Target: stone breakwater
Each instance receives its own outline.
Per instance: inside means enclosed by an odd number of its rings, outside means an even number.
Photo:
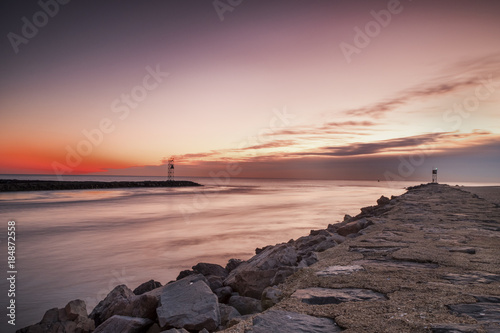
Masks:
[[[48,310],[40,322],[17,332],[204,332],[222,331],[227,333],[298,332],[500,332],[500,206],[463,190],[445,185],[430,184],[411,188],[402,196],[378,199],[376,206],[366,207],[355,217],[345,216],[344,221],[320,230],[312,230],[309,235],[284,243],[256,249],[256,255],[247,261],[231,259],[225,267],[216,264],[200,263],[180,273],[177,279],[163,286],[157,281],[147,281],[133,290],[124,285],[117,286],[88,314],[84,301],[76,300],[68,303],[65,308]]]
[[[198,186],[203,186],[197,183],[189,181],[137,181],[133,182],[129,181],[114,181],[110,182],[94,181],[54,181],[28,180],[5,179],[0,181],[0,192],[25,191],[37,191],[60,190],[73,190],[96,189],[126,188],[149,187],[175,187]]]

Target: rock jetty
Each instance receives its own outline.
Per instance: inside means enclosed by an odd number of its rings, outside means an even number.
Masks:
[[[409,188],[407,193],[397,197],[379,199],[376,206],[362,208],[356,217],[346,216],[342,222],[328,225],[327,229],[311,231],[309,235],[284,243],[256,249],[256,255],[246,261],[231,259],[225,267],[216,264],[200,263],[180,273],[177,279],[163,286],[157,281],[147,281],[133,291],[124,285],[117,286],[88,315],[83,301],[73,300],[63,309],[50,309],[39,323],[22,329],[20,333],[43,332],[142,332],[146,333],[169,332],[209,332],[220,331],[228,333],[309,332],[500,332],[500,205],[458,188],[445,185],[429,184]]]
[[[73,190],[96,189],[126,188],[149,187],[176,187],[199,186],[203,186],[197,183],[189,181],[118,181],[107,182],[99,181],[54,181],[32,180],[0,179],[0,192],[25,191],[38,191],[61,190]]]

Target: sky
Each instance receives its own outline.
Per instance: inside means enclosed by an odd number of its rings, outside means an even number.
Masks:
[[[500,182],[500,3],[496,1],[402,1],[250,0],[116,1],[98,2],[58,0],[20,1],[7,0],[1,2],[0,93],[0,174],[75,174],[165,176],[167,159],[174,156],[176,177],[248,177],[318,179],[401,180],[430,179],[431,170],[438,167],[440,179]]]

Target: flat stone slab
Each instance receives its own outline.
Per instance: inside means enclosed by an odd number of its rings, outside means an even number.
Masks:
[[[354,252],[356,252],[364,254],[372,254],[391,253],[401,249],[403,247],[377,246],[370,247],[366,246],[359,246],[355,245],[357,246],[350,246],[349,251]]]
[[[424,263],[409,261],[385,260],[359,260],[352,263],[363,266],[371,266],[382,267],[402,269],[435,269],[439,267],[439,265],[430,263]]]
[[[432,333],[477,333],[479,328],[478,325],[456,324],[436,324],[431,327],[431,329]]]
[[[385,300],[387,299],[385,295],[366,289],[347,288],[337,289],[323,288],[311,287],[313,288],[300,289],[293,293],[291,297],[299,298],[304,303],[315,305],[338,304],[345,302],[370,301],[371,300]]]
[[[463,315],[467,315],[477,320],[478,322],[491,324],[492,323],[500,323],[500,297],[494,296],[475,296],[479,303],[466,304],[462,304],[448,305],[448,307],[452,312]]]
[[[476,249],[471,247],[450,247],[452,248],[447,248],[449,252],[463,253],[468,254],[476,254]]]
[[[282,332],[321,333],[332,333],[341,332],[342,330],[335,322],[333,319],[316,317],[297,313],[279,310],[270,310],[253,318],[253,327],[244,331],[247,333],[259,333]]]
[[[357,271],[361,271],[365,269],[362,266],[358,265],[348,265],[346,266],[330,266],[323,270],[316,272],[317,277],[318,276],[333,276],[337,275],[350,274]]]
[[[443,276],[443,278],[449,281],[454,284],[478,284],[476,283],[484,284],[488,284],[494,282],[500,281],[500,275],[493,274],[484,272],[477,272],[473,273],[463,274],[450,273]]]

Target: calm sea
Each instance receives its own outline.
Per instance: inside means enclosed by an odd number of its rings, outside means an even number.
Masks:
[[[46,310],[55,307],[64,307],[68,301],[79,298],[86,301],[88,312],[116,285],[125,284],[132,289],[152,278],[164,284],[176,278],[180,270],[187,269],[199,262],[209,262],[225,265],[229,258],[249,259],[257,247],[283,242],[308,234],[311,229],[319,229],[342,220],[344,214],[357,215],[361,207],[373,205],[381,195],[390,196],[404,194],[404,186],[416,185],[415,182],[393,184],[361,181],[277,180],[247,179],[231,179],[222,184],[211,178],[192,178],[205,186],[194,188],[171,188],[51,191],[0,193],[0,224],[4,231],[0,233],[3,275],[6,276],[7,249],[6,245],[7,221],[16,221],[16,267],[17,271],[16,292],[16,329],[40,321]],[[14,331],[6,322],[7,282],[5,277],[0,279],[0,289],[3,312],[0,332]],[[65,180],[165,180],[161,177],[131,177],[73,176]],[[55,179],[49,176],[10,176],[0,178],[35,179]]]

